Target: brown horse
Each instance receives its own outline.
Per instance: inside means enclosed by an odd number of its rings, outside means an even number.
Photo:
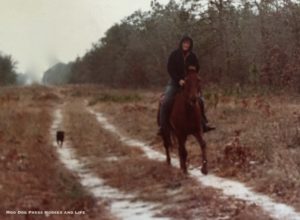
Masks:
[[[207,174],[206,143],[203,138],[203,133],[201,124],[202,122],[201,115],[201,109],[199,103],[199,95],[201,91],[200,84],[200,79],[196,71],[190,68],[185,78],[185,83],[184,85],[175,96],[175,97],[169,121],[170,123],[169,129],[162,134],[166,155],[167,163],[171,165],[171,160],[170,156],[169,149],[172,145],[171,136],[172,132],[176,138],[178,142],[178,150],[180,161],[180,167],[184,173],[187,173],[186,158],[187,160],[187,151],[185,147],[186,140],[189,135],[193,135],[196,139],[201,147],[202,153],[202,166],[201,170],[203,174]]]

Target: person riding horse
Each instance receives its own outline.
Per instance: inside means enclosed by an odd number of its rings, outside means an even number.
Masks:
[[[179,44],[179,48],[173,51],[170,55],[168,60],[167,69],[169,74],[171,78],[165,90],[164,97],[161,108],[160,113],[160,128],[159,135],[169,126],[169,119],[173,104],[175,95],[179,90],[185,83],[184,79],[187,69],[192,66],[196,69],[197,73],[199,70],[199,64],[197,56],[192,52],[193,46],[193,41],[189,36],[184,36],[181,40]],[[208,121],[206,115],[205,115],[203,98],[200,95],[199,102],[201,109],[202,115],[202,119],[203,123],[202,124],[203,132],[207,132],[216,129],[207,125]]]

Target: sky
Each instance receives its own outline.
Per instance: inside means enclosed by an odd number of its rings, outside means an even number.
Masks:
[[[31,74],[34,79],[41,79],[43,72],[53,65],[58,62],[69,62],[73,60],[78,56],[83,56],[91,47],[91,45],[99,40],[111,26],[138,9],[145,11],[150,9],[150,0],[0,0],[0,53],[7,55],[11,55],[17,63],[17,71],[23,73]],[[165,4],[170,0],[158,0],[161,4]]]

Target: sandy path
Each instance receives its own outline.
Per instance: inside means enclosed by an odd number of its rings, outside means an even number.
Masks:
[[[229,196],[247,201],[249,204],[253,203],[259,206],[264,210],[270,214],[273,218],[279,219],[292,220],[296,220],[300,219],[300,213],[296,212],[294,208],[285,204],[281,203],[274,202],[270,197],[255,192],[248,187],[238,181],[234,181],[223,178],[221,178],[211,174],[204,176],[201,174],[199,168],[192,168],[189,172],[191,176],[197,180],[200,184],[222,190],[223,194]],[[150,148],[152,147],[140,141],[132,139],[123,135],[114,125],[110,123],[104,115],[96,112],[89,108],[88,110],[90,113],[95,115],[98,121],[102,127],[114,134],[124,143],[129,146],[138,147],[144,151],[148,158],[158,160],[165,160],[165,155]],[[178,159],[172,158],[174,164],[178,167]]]
[[[118,189],[105,185],[103,180],[96,175],[94,173],[87,169],[84,162],[86,158],[80,158],[73,150],[69,141],[64,142],[64,146],[61,148],[56,146],[56,141],[54,138],[53,143],[56,149],[60,160],[69,170],[78,175],[81,185],[85,187],[94,197],[106,202],[106,203],[110,204],[110,210],[113,215],[120,219],[129,220],[151,220],[149,219],[158,220],[166,220],[169,218],[161,217],[154,217],[160,212],[156,209],[162,205],[160,204],[141,201],[131,201],[138,198],[133,194],[123,193],[118,190]],[[61,112],[61,109],[57,109],[54,113],[54,121],[52,125],[51,132],[51,136],[54,137],[57,130],[63,128],[63,116]]]

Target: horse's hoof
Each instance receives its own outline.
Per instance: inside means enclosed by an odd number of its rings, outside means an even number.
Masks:
[[[188,173],[187,169],[181,168],[181,169],[183,173],[183,174],[188,175]]]
[[[171,166],[171,160],[166,160],[167,165]]]
[[[202,167],[201,170],[202,174],[207,175],[208,173],[207,168],[206,167]]]
[[[189,173],[186,171],[182,171],[184,176],[184,178],[188,178],[189,177]]]

